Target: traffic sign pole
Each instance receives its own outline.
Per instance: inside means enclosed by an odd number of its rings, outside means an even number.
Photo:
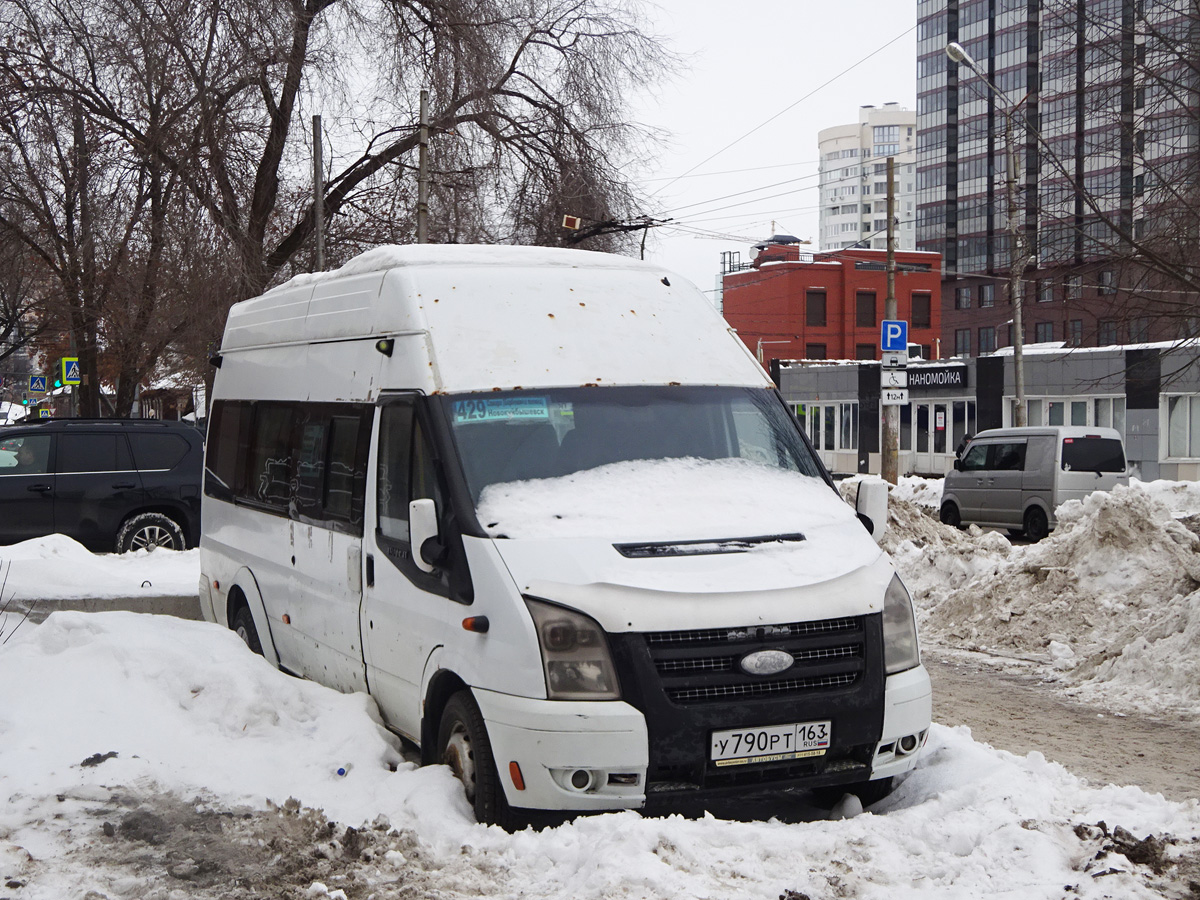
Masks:
[[[889,156],[886,161],[887,192],[886,197],[887,230],[886,253],[886,283],[885,316],[881,346],[881,351],[903,351],[907,356],[907,321],[898,321],[898,308],[895,292],[895,274],[896,270],[895,251],[895,157]],[[906,379],[902,386],[896,384],[895,373],[893,368],[891,384],[886,377],[881,387],[881,394],[904,395],[898,400],[880,399],[884,404],[881,449],[881,474],[884,480],[893,485],[898,484],[899,422],[899,405],[907,402]],[[890,371],[884,370],[883,375],[888,375]]]

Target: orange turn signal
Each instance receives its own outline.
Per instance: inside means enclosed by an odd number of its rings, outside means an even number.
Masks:
[[[485,616],[466,617],[462,622],[462,627],[466,630],[478,633],[484,633],[488,632],[490,625],[488,618]]]
[[[525,786],[519,764],[515,761],[511,761],[509,765],[510,776],[515,787],[519,791],[525,790]]]
[[[282,617],[283,624],[291,624],[290,615],[285,613]]]

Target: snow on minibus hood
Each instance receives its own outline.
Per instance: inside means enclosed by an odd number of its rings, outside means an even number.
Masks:
[[[611,631],[674,628],[682,619],[692,628],[747,623],[747,614],[762,623],[878,612],[893,567],[848,506],[820,479],[741,460],[675,459],[616,463],[562,477],[491,485],[483,491],[477,515],[521,591],[574,606],[598,618]]]

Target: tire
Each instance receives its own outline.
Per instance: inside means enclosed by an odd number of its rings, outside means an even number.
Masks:
[[[476,818],[481,823],[498,825],[510,832],[519,826],[507,802],[497,771],[483,717],[469,691],[465,690],[452,695],[443,711],[438,730],[438,761],[449,766],[456,777],[462,782],[467,799],[472,804]]]
[[[832,808],[847,793],[856,795],[865,809],[889,796],[894,787],[894,779],[889,777],[880,779],[849,784],[832,786],[815,789],[812,794],[815,803],[819,806],[826,808]]]
[[[153,550],[161,547],[174,550],[184,550],[186,543],[182,529],[176,522],[167,516],[159,513],[148,512],[133,516],[125,521],[118,533],[116,544],[118,554],[141,549]]]
[[[1016,528],[1008,528],[1007,532],[1011,538],[1023,538],[1025,535],[1025,530]]]
[[[1026,538],[1031,542],[1035,543],[1045,538],[1049,532],[1048,520],[1045,512],[1039,507],[1034,506],[1026,511],[1024,521]]]
[[[956,504],[950,500],[941,505],[940,512],[940,520],[942,523],[955,528],[961,527],[961,514]]]
[[[264,655],[260,639],[255,626],[252,615],[248,607],[243,605],[239,607],[233,618],[230,627],[252,652],[260,656]]]

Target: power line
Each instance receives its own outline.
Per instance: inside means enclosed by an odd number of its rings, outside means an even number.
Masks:
[[[698,178],[732,174],[740,174],[748,172],[761,171],[782,168],[791,168],[799,166],[819,164],[819,160],[809,160],[790,163],[751,167],[736,169],[676,176],[665,176],[643,179],[646,182],[651,182],[672,180],[676,181],[686,178]]]
[[[814,95],[840,78],[869,60],[915,30],[918,25],[913,26],[870,53],[860,59],[792,103],[782,110],[740,136],[701,161],[654,192],[651,196],[656,196],[677,181],[690,175],[702,166],[750,136]]]

